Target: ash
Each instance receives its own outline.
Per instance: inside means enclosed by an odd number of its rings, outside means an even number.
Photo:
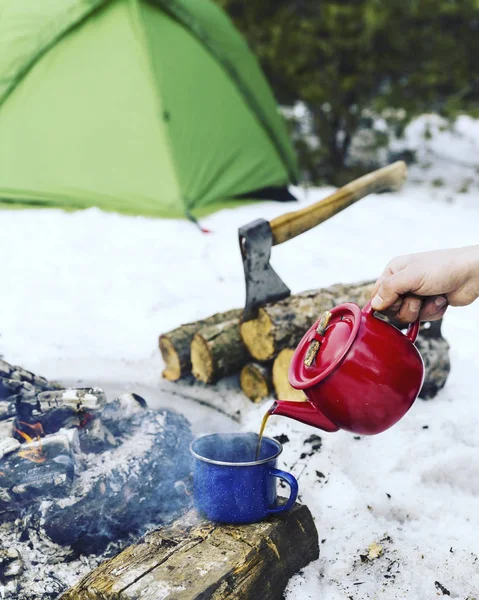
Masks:
[[[129,393],[109,401],[100,388],[68,389],[0,360],[0,599],[17,600],[54,600],[102,562],[136,541],[151,528],[169,523],[191,507],[191,461],[189,450],[192,435],[189,423],[182,415],[170,410],[150,410],[144,397]]]

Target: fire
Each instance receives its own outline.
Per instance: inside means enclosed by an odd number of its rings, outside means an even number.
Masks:
[[[86,427],[94,418],[94,415],[90,413],[84,413],[82,416],[81,421],[79,427],[82,428]]]
[[[22,437],[23,437],[27,444],[30,444],[37,441],[39,445],[31,448],[26,447],[18,452],[18,455],[31,461],[37,463],[42,463],[46,461],[46,457],[43,451],[41,441],[41,437],[44,433],[41,423],[30,424],[23,422],[19,422],[20,425],[29,427],[34,432],[36,439],[35,441],[30,435],[18,429],[14,430]]]

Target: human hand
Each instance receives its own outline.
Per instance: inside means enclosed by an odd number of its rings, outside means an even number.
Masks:
[[[449,306],[466,306],[479,297],[479,245],[466,247],[425,252],[397,257],[390,261],[375,285],[371,305],[373,309],[394,317],[405,323],[411,323],[419,319],[423,321],[431,321],[441,319]]]

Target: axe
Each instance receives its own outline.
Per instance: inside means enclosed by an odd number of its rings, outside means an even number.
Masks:
[[[403,161],[399,161],[365,175],[347,184],[319,202],[299,210],[287,213],[271,220],[258,219],[238,229],[239,243],[244,267],[246,291],[246,300],[242,318],[243,322],[256,318],[258,309],[265,304],[276,302],[289,296],[292,293],[270,265],[271,248],[315,227],[369,194],[399,190],[407,177],[407,166]]]

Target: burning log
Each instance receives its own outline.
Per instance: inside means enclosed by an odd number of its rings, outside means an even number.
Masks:
[[[171,411],[157,411],[144,411],[134,416],[131,421],[131,435],[119,446],[103,453],[102,471],[93,476],[87,469],[79,473],[70,492],[68,502],[60,500],[49,504],[42,516],[46,533],[55,542],[62,545],[68,545],[82,553],[100,553],[110,541],[120,539],[130,533],[142,534],[150,523],[167,523],[190,504],[189,480],[191,469],[189,447],[192,437],[188,422],[183,416]]]
[[[220,323],[237,319],[239,321],[241,314],[241,310],[237,309],[228,311],[224,313],[218,313],[205,319],[183,325],[167,333],[160,335],[159,340],[159,347],[165,364],[165,368],[162,374],[164,378],[171,381],[175,381],[190,373],[192,368],[190,354],[190,346],[194,336],[200,329]]]
[[[240,375],[240,385],[242,390],[247,397],[254,402],[258,402],[270,396],[273,390],[272,383],[271,364],[249,363],[242,368]]]
[[[168,597],[180,600],[210,599],[221,600],[280,600],[291,576],[319,557],[318,535],[311,513],[306,506],[297,504],[291,511],[263,522],[245,526],[220,526],[200,519],[194,511],[178,520],[169,527],[152,532],[137,544],[128,548],[115,557],[105,562],[60,597],[60,600],[139,600],[161,600]]]
[[[106,402],[106,397],[102,389],[98,388],[69,388],[52,391],[42,392],[37,395],[37,399],[40,411],[44,413],[54,409],[63,408],[69,408],[76,412],[86,412],[90,413],[102,410]]]
[[[219,323],[202,328],[195,334],[191,343],[191,354],[192,372],[195,378],[204,383],[212,383],[223,377],[239,371],[248,360],[248,353],[241,339],[239,329],[239,318]]]
[[[259,309],[258,317],[251,321],[240,323],[240,334],[244,344],[252,357],[259,361],[268,361],[274,359],[284,348],[295,348],[305,333],[323,312],[345,302],[355,302],[361,306],[365,305],[370,297],[374,282],[362,282],[357,284],[347,285],[338,284],[327,288],[304,292],[287,298],[276,303],[267,305]]]
[[[30,422],[39,422],[46,434],[54,433],[64,426],[81,427],[89,417],[101,412],[106,403],[105,393],[99,388],[68,388],[52,391],[41,392],[32,399],[22,399],[17,405],[18,414],[23,421]]]
[[[60,433],[42,438],[38,437],[35,442],[29,434],[21,432],[27,442],[19,447],[17,451],[4,456],[0,464],[0,507],[14,510],[38,497],[49,498],[65,495],[70,489],[75,471],[75,461],[69,436],[65,433]],[[6,503],[12,506],[5,507]]]

